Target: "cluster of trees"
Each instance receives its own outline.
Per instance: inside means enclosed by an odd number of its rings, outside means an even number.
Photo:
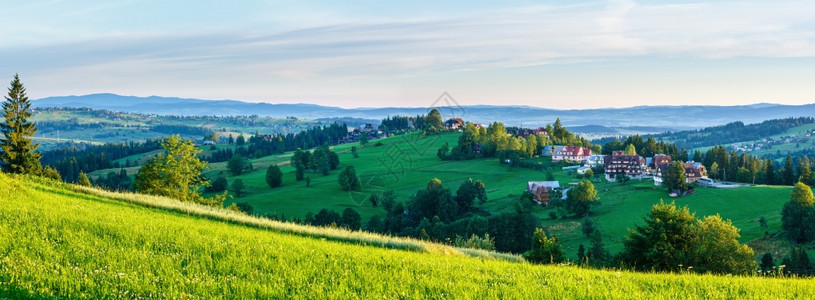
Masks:
[[[581,218],[589,215],[591,206],[599,205],[600,199],[594,186],[589,180],[581,180],[576,187],[571,188],[566,192],[566,201],[550,201],[549,205],[554,209],[550,213],[550,217],[553,219],[557,218],[559,213],[561,218]],[[532,203],[534,196],[531,192],[525,192],[520,198],[526,202]],[[550,199],[558,199],[562,197],[562,192],[558,191],[550,191]]]
[[[382,120],[378,128],[384,132],[405,132],[413,129],[414,128],[423,128],[424,122],[424,115],[418,115],[414,117],[406,116],[389,116]]]
[[[304,180],[306,171],[310,170],[316,173],[319,173],[325,176],[329,174],[331,170],[336,170],[340,164],[339,156],[325,144],[325,145],[315,148],[313,152],[305,151],[301,149],[297,149],[294,153],[290,161],[292,166],[294,166],[296,170],[296,181]]]
[[[249,138],[248,153],[257,153],[261,156],[266,156],[301,149],[309,149],[327,145],[333,145],[338,143],[340,139],[348,135],[348,129],[346,124],[333,123],[326,126],[315,126],[307,130],[304,130],[296,134],[289,134],[263,135],[256,133]]]
[[[788,155],[784,161],[783,165],[777,165],[773,160],[761,158],[743,153],[729,152],[722,146],[714,146],[703,155],[698,152],[694,154],[694,160],[702,161],[708,170],[709,178],[746,183],[765,184],[774,185],[778,184],[785,185],[793,185],[800,180],[807,184],[813,184],[812,171],[812,163],[806,156],[796,159]]]
[[[478,154],[474,153],[473,148],[476,144],[480,145],[480,157],[499,157],[502,162],[510,161],[510,164],[520,165],[523,158],[531,157],[539,154],[544,146],[554,144],[579,146],[593,148],[594,152],[600,148],[592,145],[589,141],[573,134],[563,127],[558,118],[553,125],[547,125],[546,129],[547,135],[540,133],[535,135],[521,136],[514,136],[507,132],[517,132],[518,128],[508,130],[503,123],[497,122],[489,124],[487,128],[477,127],[473,123],[467,122],[456,146],[452,148],[446,143],[437,151],[437,156],[443,160],[465,160],[475,158]]]
[[[620,262],[635,269],[643,271],[682,271],[689,267],[698,272],[710,272],[720,274],[748,274],[757,269],[753,251],[749,246],[738,243],[739,231],[729,220],[725,221],[718,215],[708,216],[700,220],[685,207],[678,209],[674,203],[666,204],[662,202],[654,205],[645,220],[645,224],[636,226],[624,240],[624,251],[618,255]]]
[[[253,170],[253,166],[249,159],[242,155],[238,154],[233,156],[227,162],[227,169],[231,174],[235,176],[240,175],[246,172]]]
[[[210,185],[205,187],[205,192],[212,193],[217,193],[225,191],[229,188],[229,184],[225,176],[219,176],[215,179],[210,181]]]
[[[311,213],[308,213],[305,218],[305,223],[314,226],[330,226],[344,228],[351,230],[361,230],[361,217],[359,213],[352,208],[347,208],[340,214],[332,210],[322,209],[315,215]]]
[[[815,236],[815,198],[810,187],[802,182],[798,182],[791,193],[790,200],[784,206],[782,210],[782,227],[791,239],[797,243],[805,243],[813,240]]]
[[[110,172],[104,176],[100,176],[94,180],[92,180],[92,185],[100,187],[108,190],[117,191],[124,191],[131,190],[132,180],[128,175],[126,169],[120,169],[120,172]],[[81,171],[77,182],[80,183],[82,182],[82,176],[85,174]]]
[[[477,180],[467,180],[458,187],[454,193],[436,178],[428,182],[425,188],[419,190],[406,202],[398,202],[392,191],[371,194],[369,200],[374,206],[382,208],[386,213],[386,217],[374,216],[364,226],[364,230],[386,234],[412,237],[439,242],[459,241],[459,245],[478,244],[480,249],[488,248],[506,252],[521,253],[529,249],[529,241],[537,223],[537,219],[531,212],[531,202],[517,201],[514,211],[493,215],[477,208],[474,203],[484,203],[487,199],[483,183]]]
[[[782,210],[782,228],[789,238],[795,245],[791,250],[789,254],[783,258],[781,264],[786,267],[786,271],[801,275],[812,275],[815,270],[810,261],[805,248],[801,245],[815,240],[815,199],[811,187],[799,181],[794,187],[790,195],[790,199],[784,206]],[[769,271],[774,265],[774,261],[771,253],[766,253],[762,258],[762,270]]]
[[[84,172],[89,173],[93,171],[112,168],[129,167],[129,164],[123,165],[113,161],[129,156],[140,154],[156,150],[161,149],[161,140],[157,139],[147,139],[142,142],[133,141],[125,143],[107,143],[102,145],[76,144],[47,151],[42,153],[42,163],[50,166],[57,170],[65,182],[77,182],[80,172]]]
[[[588,218],[584,219],[581,227],[584,234],[592,239],[588,251],[581,243],[577,255],[580,263],[597,267],[618,266],[643,271],[661,271],[672,272],[693,270],[702,273],[709,272],[719,274],[748,274],[756,270],[757,265],[751,248],[738,242],[739,230],[728,220],[724,220],[718,215],[697,219],[686,207],[678,208],[674,203],[666,204],[662,201],[654,205],[645,219],[645,224],[638,225],[625,236],[623,251],[613,257],[604,247],[602,236],[595,223]],[[528,261],[539,263],[559,263],[567,259],[556,236],[548,237],[543,229],[536,229],[532,238],[531,249],[523,255]],[[803,260],[800,255],[792,255],[784,261]],[[772,259],[770,255],[768,263],[772,269]]]
[[[602,154],[609,155],[616,151],[624,151],[628,155],[633,155],[638,154],[645,157],[651,157],[657,154],[664,154],[669,155],[675,160],[686,161],[690,158],[688,152],[684,147],[679,149],[676,143],[671,144],[661,141],[657,141],[654,137],[650,136],[646,139],[638,135],[629,136],[624,140],[620,140],[616,138],[605,139],[601,139],[600,142],[606,141],[602,147]]]
[[[137,192],[168,197],[184,201],[220,206],[226,198],[226,194],[218,195],[211,198],[204,198],[198,192],[201,186],[208,186],[209,182],[201,173],[209,168],[206,163],[196,158],[201,150],[194,147],[192,141],[183,140],[177,134],[163,140],[162,145],[166,153],[161,153],[144,163],[135,177],[134,187]]]

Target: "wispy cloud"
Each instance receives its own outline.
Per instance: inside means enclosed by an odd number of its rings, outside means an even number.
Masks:
[[[707,58],[752,57],[815,57],[815,6],[806,1],[790,2],[721,2],[702,4],[639,4],[633,1],[610,1],[563,5],[534,5],[484,11],[465,11],[454,15],[410,16],[400,18],[362,17],[343,17],[328,13],[318,13],[334,21],[315,26],[302,25],[297,29],[278,30],[279,20],[293,17],[268,14],[266,21],[255,21],[242,27],[234,24],[223,30],[208,28],[179,31],[132,30],[114,34],[104,31],[97,36],[82,33],[81,39],[67,42],[62,37],[55,43],[39,43],[28,46],[0,46],[0,67],[13,70],[26,69],[38,74],[51,73],[83,73],[89,76],[108,77],[122,74],[123,78],[166,77],[180,80],[197,79],[203,83],[221,79],[228,74],[240,80],[255,76],[268,80],[309,81],[350,81],[362,78],[391,78],[395,80],[431,74],[500,70],[555,64],[578,64],[635,57],[684,57]],[[105,6],[69,12],[73,14],[92,14],[109,9]]]

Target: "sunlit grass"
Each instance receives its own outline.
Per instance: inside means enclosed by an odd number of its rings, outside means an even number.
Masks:
[[[815,293],[813,281],[784,278],[736,277],[702,275],[637,273],[580,269],[573,266],[543,266],[463,255],[460,249],[416,241],[330,229],[305,227],[253,218],[228,211],[184,203],[162,198],[130,194],[119,194],[71,186],[48,180],[0,174],[0,298],[219,298],[242,299],[250,298],[361,299],[385,298],[532,299],[603,299],[808,299]],[[400,243],[413,246],[403,246],[404,251],[393,249]]]

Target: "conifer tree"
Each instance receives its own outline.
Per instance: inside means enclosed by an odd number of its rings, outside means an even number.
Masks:
[[[91,183],[89,179],[85,173],[80,171],[79,176],[77,183],[82,186],[89,187],[91,186]]]
[[[40,154],[35,151],[40,144],[33,143],[32,137],[37,131],[36,124],[28,119],[32,117],[31,104],[26,94],[25,88],[19,79],[19,75],[15,74],[14,79],[11,81],[7,96],[5,96],[6,101],[2,103],[2,107],[4,120],[0,125],[0,151],[0,160],[3,171],[14,173],[24,173],[35,174],[40,171]]]

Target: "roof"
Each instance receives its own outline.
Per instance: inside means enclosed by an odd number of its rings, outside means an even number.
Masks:
[[[685,174],[693,174],[692,178],[693,177],[702,177],[701,169],[705,167],[699,163],[691,162],[686,162],[682,164],[685,170]],[[669,164],[670,163],[661,163],[663,164],[659,164],[657,168],[659,173],[662,174]]]
[[[464,123],[462,119],[460,118],[450,118],[444,123],[448,124],[452,124],[457,123],[461,125],[464,125]]]
[[[591,154],[591,149],[587,148],[584,148],[576,146],[559,146],[554,149],[554,153],[558,154],[563,153],[563,155],[575,156],[590,156]]]
[[[558,181],[529,181],[528,184],[527,190],[532,191],[530,190],[535,190],[539,187],[547,187],[551,189],[561,188]]]

